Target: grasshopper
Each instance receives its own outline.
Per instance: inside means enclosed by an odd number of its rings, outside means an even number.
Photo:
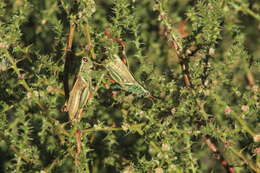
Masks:
[[[84,57],[83,59],[82,57],[80,69],[76,78],[76,80],[73,87],[71,91],[70,90],[69,98],[66,104],[65,103],[67,112],[68,110],[70,120],[73,121],[79,121],[81,118],[83,111],[84,106],[91,100],[92,96],[93,89],[91,79],[91,75],[93,64],[93,63],[90,58],[86,57]]]
[[[108,60],[108,61],[105,66],[113,80],[114,80],[125,90],[136,94],[141,96],[150,95],[149,91],[148,91],[145,89],[136,81],[126,65],[123,62],[118,55],[114,55],[113,59]]]

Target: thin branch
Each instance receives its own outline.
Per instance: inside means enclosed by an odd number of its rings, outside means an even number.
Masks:
[[[112,31],[108,29],[107,28],[104,32],[105,35],[114,42],[118,43],[122,48],[122,51],[123,57],[121,57],[121,58],[125,64],[127,64],[126,59],[126,43],[121,39],[117,38],[113,36],[112,35],[111,33]]]
[[[81,130],[76,130],[75,137],[76,142],[77,146],[76,149],[75,164],[77,168],[80,164],[80,159],[79,159],[81,151],[82,151],[81,135]]]
[[[12,65],[13,70],[14,70],[18,77],[21,76],[22,76],[20,72],[19,68],[18,68],[16,63],[17,63],[12,57],[9,52],[9,51],[5,49],[6,50],[4,50],[7,56],[6,56],[9,61]],[[28,91],[32,91],[32,90],[24,79],[20,79],[19,81],[24,88]]]
[[[63,90],[59,88],[51,87],[53,86],[49,86],[45,89],[50,93],[57,93],[63,95],[65,95]]]
[[[24,161],[28,163],[35,163],[35,160],[28,158],[25,156],[23,156],[23,152],[21,152],[17,149],[15,145],[11,144],[11,142],[8,138],[8,137],[3,134],[5,133],[0,132],[0,138],[2,138],[9,146],[12,151],[19,157]]]
[[[94,60],[96,58],[96,54],[95,53],[93,44],[91,39],[90,32],[90,27],[88,25],[84,25],[84,33],[87,41],[87,45],[90,46],[91,49],[90,50],[91,55]]]
[[[237,11],[242,11],[244,13],[249,15],[253,17],[257,20],[260,21],[260,15],[256,13],[247,7],[243,4],[242,3],[240,0],[236,0],[234,1],[241,3],[238,5],[234,2],[230,1],[232,2],[229,2],[230,5],[234,7]]]
[[[64,75],[63,83],[64,85],[64,89],[65,97],[68,98],[69,98],[69,73],[70,69],[69,71],[71,64],[71,51],[73,40],[75,29],[75,25],[73,21],[70,25],[69,31],[68,34],[67,42],[64,54],[65,55],[65,59],[64,72],[63,71]]]
[[[65,54],[67,55],[67,53],[69,50],[70,52],[72,47],[73,41],[73,40],[75,29],[75,24],[72,22],[70,25],[70,29],[69,30],[67,42],[65,50]],[[65,58],[67,58],[66,56]]]
[[[209,137],[205,137],[205,142],[209,149],[218,156],[219,157],[217,157],[219,161],[220,161],[222,166],[225,168],[228,173],[235,173],[234,167],[230,164],[229,163],[219,151],[217,147],[211,140]]]
[[[171,22],[169,18],[163,8],[162,3],[161,1],[157,1],[158,5],[157,11],[160,13],[159,18],[159,19],[161,22],[165,27],[165,35],[168,41],[170,48],[174,49],[176,53],[178,58],[179,58],[183,76],[184,83],[186,87],[192,87],[192,85],[189,71],[188,58],[183,51],[184,51],[182,44],[182,38],[179,36],[178,32],[175,32],[175,30],[178,31],[171,25]]]
[[[134,124],[127,127],[127,129],[126,129],[122,127],[102,127],[104,128],[100,127],[101,128],[95,127],[80,131],[82,132],[80,133],[88,133],[102,131],[122,131],[129,130],[129,131],[138,129],[139,128],[140,128],[146,124],[142,123],[140,124]]]
[[[226,147],[228,149],[233,152],[233,153],[247,164],[250,168],[258,173],[260,172],[260,170],[259,166],[258,166],[251,161],[240,151],[239,151],[232,146],[230,145]],[[227,143],[224,139],[220,137],[220,138],[223,143]]]
[[[253,87],[255,84],[254,76],[253,76],[252,72],[248,71],[246,74],[246,78],[247,84],[251,87]]]

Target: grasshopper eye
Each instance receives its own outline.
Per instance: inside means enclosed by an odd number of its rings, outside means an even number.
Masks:
[[[88,62],[88,58],[84,57],[83,58],[82,60],[85,62]]]

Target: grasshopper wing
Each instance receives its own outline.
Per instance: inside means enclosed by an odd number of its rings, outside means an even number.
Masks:
[[[150,93],[145,89],[136,81],[131,73],[128,68],[116,54],[113,59],[109,61],[106,65],[106,67],[110,74],[113,79],[125,90],[135,93],[139,95],[146,95]]]

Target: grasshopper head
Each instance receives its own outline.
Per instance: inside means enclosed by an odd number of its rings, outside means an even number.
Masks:
[[[80,72],[87,73],[90,71],[93,66],[93,63],[90,58],[86,57],[83,57],[81,63]]]

